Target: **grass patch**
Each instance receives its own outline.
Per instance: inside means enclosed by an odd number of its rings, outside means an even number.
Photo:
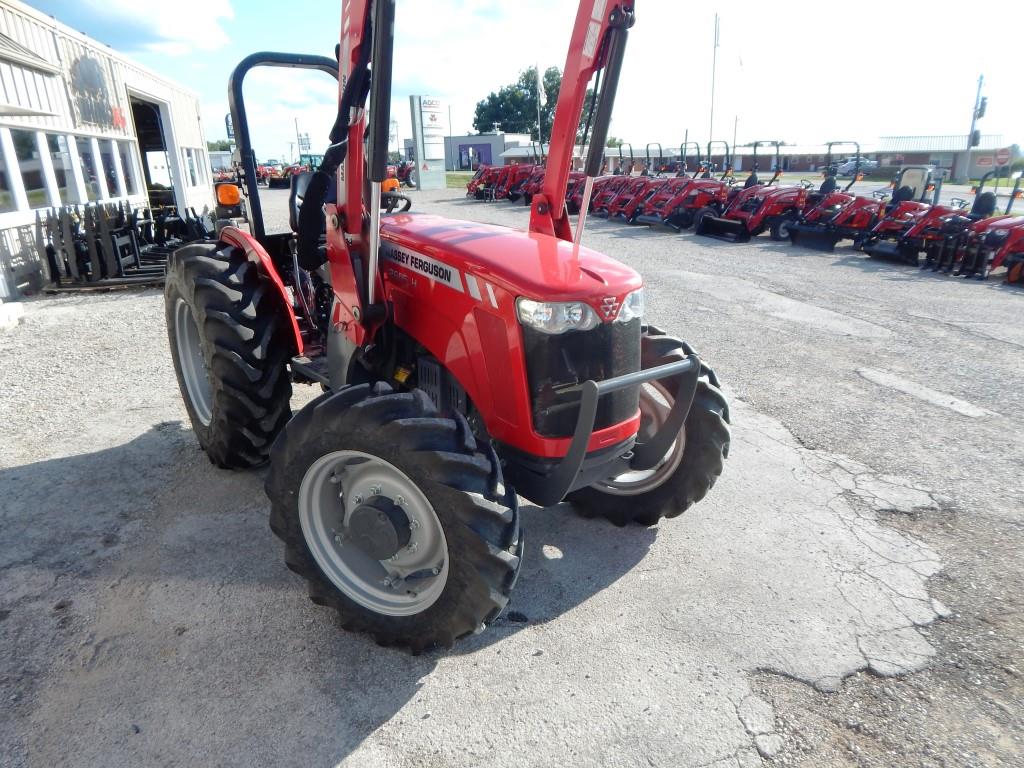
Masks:
[[[474,174],[471,172],[446,172],[446,186],[449,188],[465,188],[466,184],[473,178]]]

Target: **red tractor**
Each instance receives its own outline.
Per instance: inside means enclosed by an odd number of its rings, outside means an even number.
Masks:
[[[587,204],[574,233],[563,203],[576,134],[590,81],[600,73],[585,167],[585,204],[599,171],[629,31],[634,22],[634,0],[581,0],[558,97],[544,186],[532,198],[528,232],[425,214],[380,215],[388,152],[395,0],[345,0],[339,61],[311,55],[254,53],[231,76],[229,99],[250,197],[251,233],[221,222],[215,241],[183,247],[171,257],[164,297],[170,345],[179,385],[198,441],[215,465],[242,469],[269,462],[270,528],[284,543],[286,565],[306,581],[312,601],[337,610],[343,627],[419,651],[481,631],[505,609],[521,568],[524,546],[516,494],[544,508],[568,498],[583,515],[648,526],[678,514],[705,496],[719,475],[729,448],[729,410],[713,371],[682,341],[645,323],[643,279],[629,267],[582,245]],[[266,234],[242,89],[247,71],[264,65],[319,69],[339,78],[339,104],[325,157],[315,172],[296,175],[290,190],[290,233]],[[293,382],[317,385],[324,392],[292,416],[290,401]]]
[[[1010,217],[1009,212],[1013,202],[1012,198],[1005,214],[996,216],[997,198],[995,192],[985,191],[986,183],[999,171],[990,171],[983,176],[979,185],[975,190],[975,198],[970,210],[965,212],[966,201],[953,199],[954,211],[945,215],[931,216],[932,220],[921,234],[921,250],[925,256],[919,267],[923,269],[946,272],[955,271],[959,276],[962,267],[968,273],[980,272],[987,277],[988,270],[979,269],[983,266],[979,258],[983,241],[981,234],[994,224]]]
[[[638,222],[656,226],[662,226],[678,232],[691,227],[697,212],[705,209],[724,210],[732,190],[732,174],[728,144],[725,145],[725,169],[720,179],[712,178],[710,167],[701,161],[700,148],[697,144],[697,158],[695,178],[673,178],[665,186],[658,188],[651,197],[643,202],[643,212],[636,217]],[[686,145],[681,149],[685,158]]]
[[[940,228],[943,217],[961,212],[967,202],[959,199],[954,206],[939,205],[942,185],[941,179],[933,179],[930,166],[902,168],[894,184],[895,191],[884,215],[859,242],[861,249],[871,257],[897,260],[913,266],[918,266],[920,253],[934,241],[941,238]],[[994,209],[995,199],[993,194],[990,204],[985,201],[984,206],[992,209],[979,218],[990,215]],[[923,188],[918,200],[911,199],[912,194]],[[907,184],[910,179],[914,186]]]
[[[760,141],[753,144],[753,162],[751,174],[745,182],[742,190],[734,193],[724,209],[715,204],[697,212],[694,217],[694,230],[696,234],[734,242],[745,242],[767,230],[774,241],[789,240],[789,226],[796,222],[807,202],[812,184],[804,180],[799,186],[781,187],[774,186],[781,175],[780,141]],[[772,177],[766,184],[761,184],[757,174],[757,147],[767,144],[774,145],[776,153],[775,171]]]
[[[946,218],[943,223],[943,239],[934,247],[926,251],[925,261],[922,267],[929,267],[934,271],[952,272],[957,275],[985,280],[992,271],[1003,266],[1007,267],[1008,281],[1019,282],[1019,268],[1013,268],[1024,256],[1024,218],[1010,214],[1021,183],[1022,178],[1018,175],[1004,214],[985,218],[954,215]],[[984,177],[979,192],[984,185]]]
[[[612,220],[620,220],[632,224],[637,223],[637,217],[643,213],[643,203],[650,196],[654,195],[669,182],[669,177],[648,176],[644,178],[644,183],[638,186],[635,191],[630,191],[619,195],[612,203],[607,210],[607,219]]]

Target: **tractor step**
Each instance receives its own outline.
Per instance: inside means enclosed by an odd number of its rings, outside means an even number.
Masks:
[[[291,359],[290,363],[293,375],[299,381],[311,383],[318,383],[329,389],[330,381],[327,356],[317,357],[312,359],[304,356],[296,356]]]

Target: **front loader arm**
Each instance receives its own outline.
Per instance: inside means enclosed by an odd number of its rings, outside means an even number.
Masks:
[[[588,178],[599,174],[628,31],[634,21],[634,0],[581,0],[570,43],[552,129],[546,172],[541,193],[533,197],[531,209],[530,231],[555,236],[571,242],[573,236],[565,204],[565,196],[578,129],[589,83],[596,73],[604,69],[604,81],[597,99],[591,128],[590,149],[585,168]]]

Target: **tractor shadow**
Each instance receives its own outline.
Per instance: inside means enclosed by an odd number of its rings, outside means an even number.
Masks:
[[[306,764],[337,764],[392,718],[417,718],[415,701],[426,677],[452,659],[485,670],[491,654],[514,635],[556,620],[614,583],[644,559],[657,536],[657,528],[616,528],[608,522],[578,518],[567,504],[545,509],[523,503],[520,520],[527,536],[524,565],[509,607],[487,631],[460,641],[454,648],[414,656],[402,649],[378,647],[371,639],[343,631],[334,612],[310,603],[302,580],[284,567],[281,544],[268,529],[263,470],[232,472],[214,468],[200,451],[187,425],[166,421],[124,444],[99,451],[0,469],[5,535],[0,543],[0,608],[7,612],[4,624],[22,638],[0,664],[0,676],[32,658],[45,670],[23,694],[34,703],[33,720],[60,724],[67,748],[97,749],[113,759],[125,743],[94,744],[90,741],[105,722],[140,725],[132,745],[161,749],[160,711],[173,710],[182,742],[214,763],[235,761],[239,755],[262,755],[271,764],[288,764],[300,749]],[[68,629],[64,636],[39,638],[38,623],[52,620],[54,603],[67,599]],[[89,656],[89,676],[66,679],[66,668],[47,659],[60,659],[66,647]],[[239,729],[237,737],[210,736],[209,722],[230,722],[240,717],[262,723],[261,729]],[[98,589],[98,605],[78,612]],[[27,581],[48,585],[30,596]],[[153,690],[160,691],[159,707],[153,707]]]

